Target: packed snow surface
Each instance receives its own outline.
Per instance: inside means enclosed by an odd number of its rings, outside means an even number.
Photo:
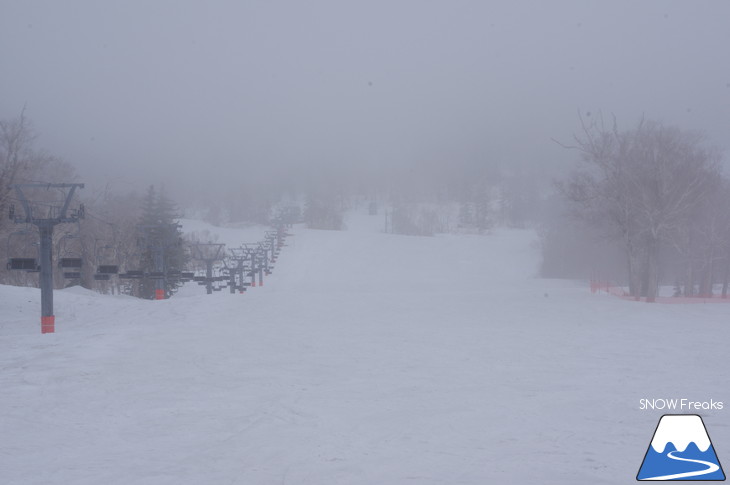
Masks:
[[[480,484],[632,484],[663,410],[639,410],[639,399],[682,398],[728,402],[728,305],[651,305],[590,293],[585,283],[537,279],[539,252],[534,231],[501,229],[490,235],[415,237],[382,234],[382,218],[353,214],[345,231],[319,231],[296,227],[265,285],[234,296],[224,291],[205,296],[203,288],[191,284],[168,301],[148,301],[72,288],[55,292],[56,333],[40,335],[40,292],[32,288],[0,287],[0,484]],[[724,409],[702,412],[720,460],[730,452],[730,430]],[[236,244],[260,239],[251,228],[222,230],[221,241]]]

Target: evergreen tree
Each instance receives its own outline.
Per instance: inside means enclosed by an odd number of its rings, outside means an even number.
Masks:
[[[178,272],[184,269],[188,262],[189,258],[184,249],[182,233],[177,223],[178,214],[176,204],[167,197],[163,190],[156,191],[154,186],[150,186],[143,201],[142,213],[139,226],[139,233],[142,250],[140,261],[140,268],[147,274],[164,272],[164,285],[165,296],[169,297],[182,283]],[[139,285],[139,296],[143,298],[153,298],[158,287],[159,279],[145,277]]]

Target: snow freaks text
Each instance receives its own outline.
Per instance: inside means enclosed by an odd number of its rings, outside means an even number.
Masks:
[[[723,402],[711,400],[707,401],[694,401],[686,398],[676,399],[664,399],[666,398],[652,399],[642,398],[639,402],[639,410],[669,410],[686,411],[709,410],[723,410]]]

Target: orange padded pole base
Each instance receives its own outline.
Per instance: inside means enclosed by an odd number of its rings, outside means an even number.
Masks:
[[[55,316],[41,316],[41,328],[42,334],[51,333],[55,333]]]

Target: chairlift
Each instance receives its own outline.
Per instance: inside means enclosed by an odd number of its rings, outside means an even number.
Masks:
[[[125,273],[121,273],[117,275],[121,279],[141,279],[145,276],[144,275],[143,271],[139,270],[129,270]]]
[[[24,229],[13,232],[8,235],[6,244],[7,260],[7,270],[23,270],[29,272],[37,272],[40,270],[39,263],[38,250],[37,248],[35,257],[28,257],[28,255],[21,257],[10,257],[10,254],[13,238],[34,234],[31,229]],[[35,237],[33,242],[29,244],[22,244],[26,248],[38,244]]]
[[[59,267],[64,268],[81,268],[83,263],[82,258],[72,257],[68,257],[64,258],[59,258]]]
[[[67,250],[67,241],[70,239],[79,239],[78,235],[65,234],[58,240],[58,266],[63,270],[62,274],[65,279],[78,279],[82,276],[79,270],[83,264],[83,260],[78,254],[71,257],[63,257],[61,256],[71,251]]]
[[[7,265],[7,270],[17,270],[36,271],[38,268],[38,266],[36,258],[9,258]]]
[[[116,248],[111,245],[106,245],[100,246],[97,244],[99,240],[95,240],[95,259],[97,263],[102,260],[112,260],[116,259]],[[118,274],[119,270],[119,266],[115,264],[98,264],[96,274],[99,275],[111,275]],[[94,278],[98,280],[108,280],[109,278]],[[110,258],[109,252],[113,255]]]

